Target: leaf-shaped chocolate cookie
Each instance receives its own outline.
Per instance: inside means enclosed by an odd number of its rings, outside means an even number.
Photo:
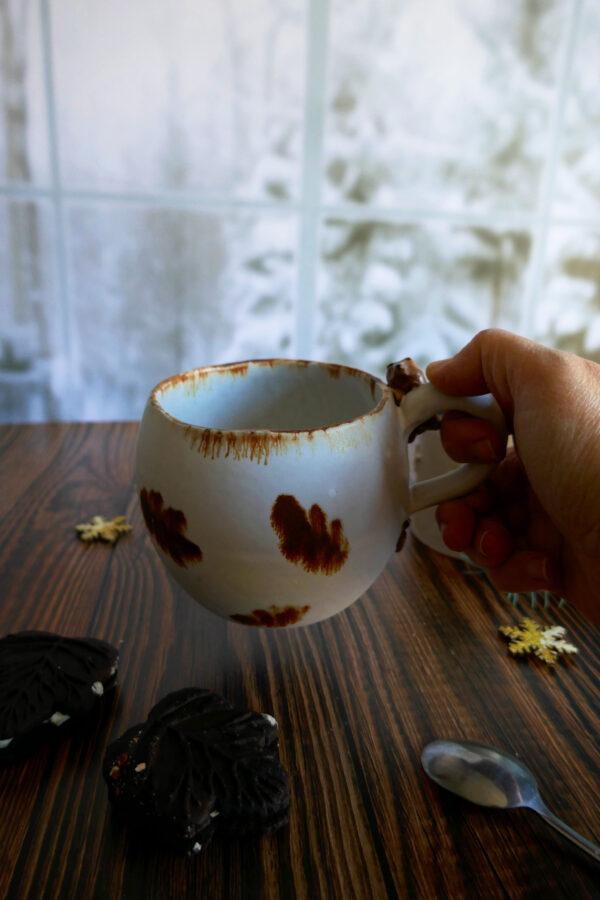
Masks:
[[[56,733],[58,727],[71,718],[80,717],[92,711],[107,688],[113,686],[118,665],[118,651],[109,644],[94,638],[71,638],[48,632],[26,631],[8,635],[0,640],[0,762],[9,762],[27,753],[47,737]]]
[[[259,834],[275,830],[288,822],[289,799],[289,778],[279,762],[278,726],[273,717],[234,706],[222,697],[208,690],[191,687],[167,695],[151,710],[145,723],[132,727],[108,747],[103,772],[115,810],[137,827],[178,848],[198,852],[217,833],[226,835]]]

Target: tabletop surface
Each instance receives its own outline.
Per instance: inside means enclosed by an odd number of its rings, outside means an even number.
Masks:
[[[145,530],[134,485],[135,423],[5,426],[0,429],[0,634],[33,629],[106,639],[121,651],[118,684],[93,722],[0,771],[0,897],[13,898],[319,898],[598,897],[600,867],[562,839],[532,811],[485,810],[454,797],[427,780],[419,762],[423,746],[435,738],[463,738],[499,746],[521,757],[536,774],[546,805],[587,838],[600,844],[600,631],[569,606],[532,609],[524,597],[517,608],[479,576],[466,574],[464,564],[433,552],[411,537],[367,594],[346,611],[325,622],[303,628],[263,629],[227,622],[201,609],[167,576]],[[280,726],[280,758],[291,779],[290,825],[268,837],[226,841],[217,838],[197,856],[182,855],[141,840],[112,815],[100,769],[107,745],[130,726],[144,720],[149,709],[166,693],[190,685],[211,688],[234,702],[275,716]],[[580,654],[551,668],[537,660],[512,658],[498,626],[516,623],[527,614],[543,625],[563,624]],[[82,543],[74,526],[97,515],[125,515],[134,528],[115,545]]]

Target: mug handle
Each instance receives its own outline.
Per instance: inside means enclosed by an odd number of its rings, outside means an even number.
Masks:
[[[449,411],[460,411],[488,421],[506,438],[508,431],[506,420],[500,407],[491,394],[474,397],[452,397],[438,391],[431,383],[427,382],[415,388],[403,397],[400,407],[404,417],[404,441],[408,443],[409,436],[415,428],[440,412]],[[496,467],[496,463],[466,463],[451,472],[409,484],[406,514],[410,515],[428,507],[434,506],[445,500],[456,498],[472,491],[490,475]]]

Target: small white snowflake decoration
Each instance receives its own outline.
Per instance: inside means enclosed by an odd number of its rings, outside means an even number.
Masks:
[[[565,640],[566,630],[563,626],[548,626],[543,628],[526,616],[517,626],[503,626],[498,629],[509,641],[509,651],[514,655],[523,655],[532,653],[549,665],[553,665],[561,654],[577,654],[579,649]]]

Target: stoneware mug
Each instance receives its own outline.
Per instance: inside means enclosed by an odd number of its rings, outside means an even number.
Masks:
[[[204,607],[228,619],[244,624],[276,627],[314,623],[339,612],[359,598],[383,570],[397,546],[412,513],[472,490],[491,472],[490,465],[468,464],[440,477],[411,484],[407,449],[409,437],[416,427],[445,410],[459,410],[488,420],[505,432],[504,416],[492,397],[450,398],[426,383],[404,395],[370,374],[346,366],[284,359],[270,359],[194,369],[161,382],[150,394],[141,422],[137,445],[136,476],[143,517],[160,557],[177,582]]]

